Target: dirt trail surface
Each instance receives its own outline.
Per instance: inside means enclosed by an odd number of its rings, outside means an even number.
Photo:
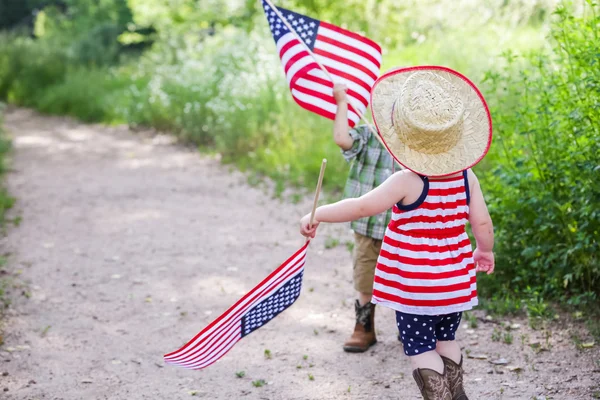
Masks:
[[[212,159],[172,142],[169,136],[130,132],[126,127],[111,128],[79,123],[69,119],[45,117],[28,110],[12,109],[6,114],[6,127],[14,139],[15,153],[8,186],[19,202],[15,211],[24,218],[2,241],[3,251],[10,253],[7,269],[24,288],[12,291],[13,301],[5,322],[5,342],[0,348],[0,399],[183,399],[190,398],[231,399],[420,399],[396,334],[394,313],[378,307],[376,318],[379,343],[365,354],[345,354],[340,347],[353,325],[351,262],[345,242],[351,239],[346,226],[325,226],[310,247],[302,294],[297,303],[263,328],[243,339],[221,361],[206,370],[190,371],[163,364],[162,355],[178,348],[294,252],[303,242],[297,231],[297,219],[310,209],[310,197],[295,205],[270,198],[268,190],[247,186],[245,177]],[[472,399],[590,399],[598,388],[598,347],[579,351],[570,337],[575,333],[585,338],[579,327],[554,325],[550,335],[529,328],[526,320],[513,320],[512,345],[490,340],[502,321],[480,322],[477,328],[461,327],[459,337],[472,358],[465,359],[467,391]],[[490,362],[501,358],[521,370],[512,371],[505,365],[494,366]],[[339,238],[340,245],[326,250],[326,237]]]

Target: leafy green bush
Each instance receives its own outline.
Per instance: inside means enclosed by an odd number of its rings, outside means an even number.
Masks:
[[[18,104],[30,106],[35,106],[37,97],[48,87],[64,79],[68,63],[65,53],[59,50],[37,43],[31,39],[9,35],[0,35],[0,99],[5,99]]]
[[[583,15],[575,17],[568,5],[560,6],[555,13],[556,20],[552,30],[552,51],[533,54],[523,58],[507,53],[507,64],[501,72],[490,72],[487,76],[488,92],[496,135],[483,177],[483,185],[497,232],[497,272],[493,277],[482,280],[483,292],[489,294],[508,291],[514,293],[533,293],[542,298],[564,300],[575,305],[600,301],[600,139],[600,8],[590,1]]]

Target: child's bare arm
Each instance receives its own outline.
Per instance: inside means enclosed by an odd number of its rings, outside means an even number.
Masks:
[[[468,174],[470,190],[469,220],[476,243],[476,249],[473,255],[477,266],[477,270],[489,273],[492,273],[494,269],[494,256],[493,252],[494,240],[494,233],[493,224],[490,216],[477,178],[473,172],[469,169]]]
[[[316,211],[315,215],[314,224],[310,227],[310,214],[301,219],[301,233],[306,236],[310,237],[314,237],[318,223],[323,222],[336,223],[353,221],[362,218],[379,214],[389,209],[404,197],[406,188],[404,182],[408,171],[399,171],[386,180],[385,182],[368,193],[358,198],[353,198],[347,199],[331,204],[319,207]]]
[[[348,104],[346,92],[348,88],[342,84],[334,84],[333,93],[335,99],[338,106],[334,122],[333,134],[335,143],[343,150],[349,150],[353,144],[353,140],[349,133],[348,120]]]

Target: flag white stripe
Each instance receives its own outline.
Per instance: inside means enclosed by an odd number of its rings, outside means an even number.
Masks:
[[[225,316],[224,315],[220,322],[205,332],[186,348],[170,356],[169,359],[173,359],[195,347],[207,337],[210,337],[214,331],[218,330],[228,318],[235,315],[244,313],[248,309],[261,300],[264,295],[254,300],[253,295],[274,284],[281,278],[287,275],[290,271],[294,269],[302,262],[303,264],[307,249],[306,248],[293,259],[279,272],[261,286],[254,289],[252,295],[239,304]],[[269,291],[277,290],[280,286],[286,282],[280,282]]]
[[[288,85],[290,85],[295,76],[300,70],[308,65],[313,64],[315,63],[312,57],[311,57],[307,55],[297,60],[288,70],[286,74],[286,78],[288,83]]]
[[[281,59],[282,66],[285,68],[285,67],[291,58],[300,53],[306,51],[304,47],[299,43],[295,45],[294,45],[288,49],[287,50],[282,56]]]
[[[325,27],[321,25],[318,30],[318,34],[322,35],[358,49],[363,51],[369,54],[374,58],[381,64],[382,58],[381,53],[375,48],[365,43],[355,39],[332,30]]]
[[[315,48],[321,50],[343,57],[348,60],[358,63],[366,67],[377,76],[378,76],[381,69],[370,60],[358,54],[341,48],[326,42],[322,41],[316,41]]]
[[[192,358],[187,359],[183,361],[178,361],[176,364],[183,367],[189,367],[192,365],[204,362],[209,361],[233,340],[237,338],[241,337],[241,321],[237,321],[237,323],[226,334],[221,334],[220,339],[214,348],[211,348],[208,352],[203,351],[194,355]]]
[[[200,363],[194,364],[192,367],[195,369],[199,369],[204,368],[213,364],[216,362],[236,344],[241,338],[241,333],[240,333],[230,341],[227,345],[223,347],[221,351],[214,356],[211,360]]]
[[[333,96],[333,89],[318,82],[316,82],[306,78],[301,78],[296,81],[297,86],[316,91],[326,95]],[[349,109],[349,117],[356,116],[356,123],[360,119],[357,114],[353,111]],[[365,107],[359,107],[364,114]],[[333,104],[334,108],[337,112],[337,105]],[[349,97],[355,99],[354,95]],[[358,100],[355,100],[359,105]]]
[[[324,85],[320,83],[304,78],[301,78],[296,81],[297,85],[305,88],[313,90],[326,95],[333,96],[333,89],[329,86]]]
[[[216,362],[236,344],[241,338],[241,333],[234,338],[218,353],[210,360],[195,364],[191,366],[194,369],[199,369],[204,368],[211,365]]]
[[[286,33],[288,34],[283,35],[277,40],[276,45],[278,55],[280,54],[283,47],[290,42],[294,40],[299,40],[290,32]]]
[[[303,93],[295,89],[292,89],[292,95],[299,100],[303,102],[309,103],[326,111],[335,114],[338,107],[334,104],[321,99],[320,98]],[[348,111],[348,118],[356,123],[360,119],[357,114],[352,111]]]
[[[348,114],[348,118],[356,124],[359,120],[360,122],[360,117],[354,112],[350,111]],[[363,113],[364,115],[364,112]]]
[[[375,81],[373,78],[364,73],[364,72],[349,65],[340,63],[334,60],[318,55],[315,57],[326,67],[333,68],[348,74],[354,77],[359,79],[364,82],[370,87],[372,87]]]
[[[339,76],[335,74],[330,74],[336,83],[342,83],[346,84],[349,89],[359,94],[362,98],[368,102],[370,101],[370,92],[363,87],[359,85],[354,82],[347,79]],[[321,69],[315,69],[308,72],[308,74],[322,79],[329,80],[329,79]],[[356,99],[357,100],[353,103],[360,104],[360,100]],[[351,97],[355,98],[355,96],[351,96]]]
[[[209,357],[202,360],[197,360],[194,362],[187,365],[179,365],[185,368],[192,369],[198,369],[203,368],[212,364],[217,361],[238,342],[241,338],[241,332],[239,332],[232,337],[221,347]]]
[[[309,74],[302,78],[297,81],[298,85],[306,88],[316,90],[326,95],[333,96],[333,87],[324,85],[323,84],[314,80],[312,74]],[[367,108],[361,102],[362,100],[357,97],[353,95],[348,95],[353,99],[356,104],[360,104],[362,109]]]
[[[234,320],[233,323],[228,325],[227,328],[197,348],[184,354],[180,357],[176,359],[172,359],[172,362],[181,365],[185,365],[197,359],[203,359],[212,353],[221,346],[224,341],[238,330],[239,332],[241,325],[240,320]]]

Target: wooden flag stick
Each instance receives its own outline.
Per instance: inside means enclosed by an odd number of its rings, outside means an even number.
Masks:
[[[327,159],[323,159],[321,167],[315,194],[314,198],[313,207],[311,213],[310,223],[310,227],[312,227],[319,197],[319,196],[321,189],[323,178],[327,163]],[[307,240],[309,240],[308,237]]]
[[[324,72],[331,82],[335,84],[335,82],[333,78],[329,72],[322,64],[317,58],[313,52],[295,30],[287,20],[280,12],[277,7],[273,4],[271,0],[264,0],[273,10],[276,14],[283,22],[290,32],[295,35],[295,36],[304,47],[314,60],[323,72]],[[365,122],[371,132],[381,144],[385,149],[386,147],[382,139],[369,121],[365,117],[363,113],[356,106],[348,95],[348,101],[353,110],[359,117],[359,119]]]

